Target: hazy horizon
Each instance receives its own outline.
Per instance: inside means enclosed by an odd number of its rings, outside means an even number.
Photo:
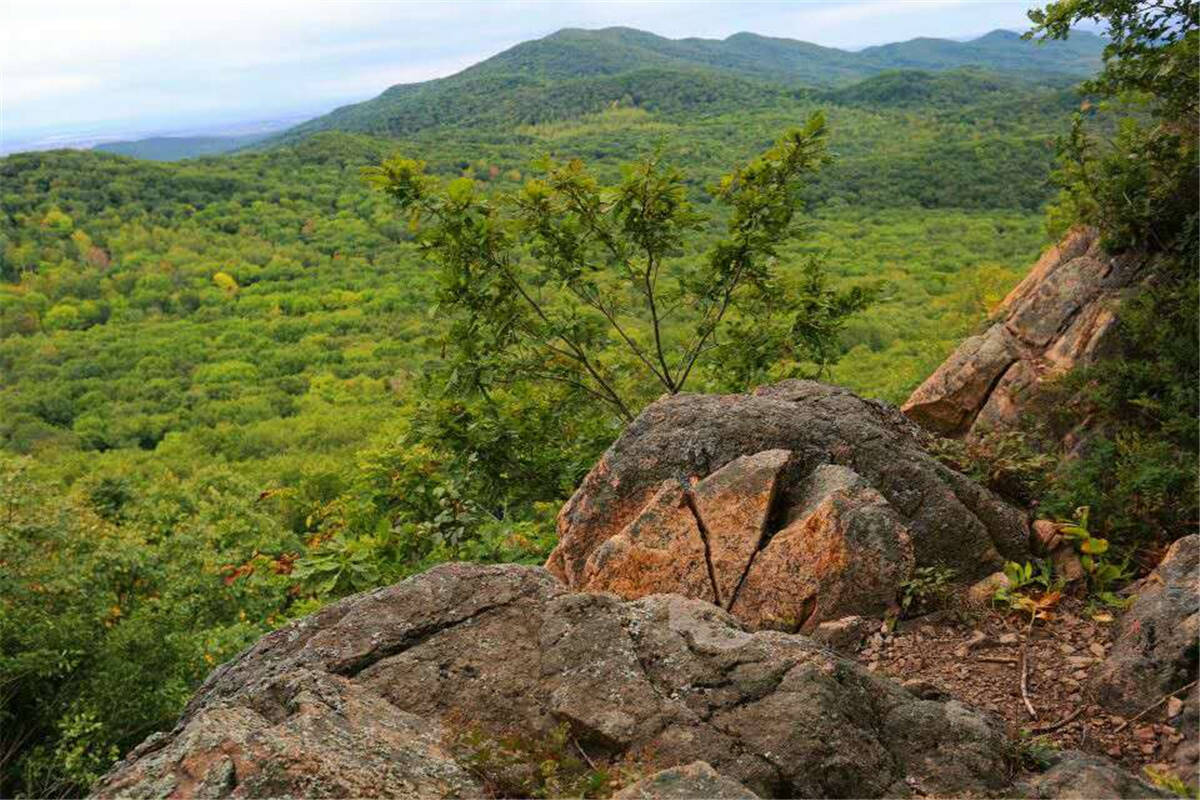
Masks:
[[[1021,30],[1027,27],[1026,10],[1035,3],[956,0],[871,0],[867,2],[656,2],[564,3],[516,2],[258,3],[244,8],[230,2],[209,3],[202,11],[144,3],[84,3],[7,3],[0,66],[0,153],[49,146],[82,146],[124,138],[235,133],[239,127],[280,128],[345,104],[370,99],[390,86],[450,75],[524,41],[539,38],[564,27],[598,28],[621,25],[673,38],[723,38],[742,30],[851,50],[923,36],[963,40],[1000,28]]]

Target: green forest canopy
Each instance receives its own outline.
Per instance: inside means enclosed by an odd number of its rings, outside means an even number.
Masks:
[[[879,286],[879,300],[847,323],[831,380],[897,403],[988,313],[1047,243],[1040,211],[1050,197],[1054,142],[1079,102],[1070,80],[1095,66],[1099,44],[1075,39],[1050,52],[996,33],[969,46],[928,40],[851,55],[832,51],[826,79],[807,81],[811,53],[795,44],[742,34],[720,43],[666,41],[629,31],[564,32],[441,82],[389,89],[379,100],[329,116],[246,153],[159,164],[100,152],[52,151],[0,159],[0,560],[21,568],[0,571],[0,747],[0,794],[78,794],[117,754],[171,721],[202,676],[264,632],[339,595],[392,580],[446,557],[539,561],[554,540],[549,518],[618,429],[574,398],[515,388],[488,412],[436,392],[446,366],[433,274],[417,252],[407,220],[360,179],[360,170],[396,153],[420,157],[441,177],[469,176],[483,192],[520,187],[538,156],[581,157],[604,179],[656,148],[686,172],[688,198],[723,222],[705,187],[819,109],[827,115],[834,162],[811,181],[803,198],[808,235],[782,247],[778,267],[785,281],[818,255],[836,288]],[[585,75],[555,73],[582,63],[628,65]]]

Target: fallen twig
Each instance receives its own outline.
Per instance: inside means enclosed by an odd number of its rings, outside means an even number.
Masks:
[[[578,740],[572,737],[572,741],[578,751],[583,757],[589,766],[593,771],[597,771],[597,767],[593,760],[588,755],[579,743]]]
[[[1197,685],[1200,681],[1192,681],[1192,682],[1168,693],[1164,695],[1152,704],[1137,714],[1114,729],[1113,733],[1119,733],[1131,724],[1144,716],[1172,697],[1180,693],[1188,690]]]
[[[1020,657],[1020,691],[1025,706],[1031,718],[1037,720],[1037,714],[1030,700],[1028,692],[1028,674],[1029,670],[1028,645],[1036,618],[1036,614],[1032,614],[1021,646]]]
[[[1048,733],[1059,729],[1070,723],[1079,717],[1086,708],[1081,705],[1072,713],[1056,722],[1049,724],[1031,728],[1030,732],[1036,734]]]

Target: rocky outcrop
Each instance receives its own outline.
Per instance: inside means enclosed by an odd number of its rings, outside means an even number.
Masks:
[[[748,634],[730,615],[708,602],[663,594],[625,602],[610,594],[571,593],[543,569],[516,566],[446,565],[396,585],[343,600],[273,633],[213,673],[197,693],[173,731],[153,737],[117,765],[95,788],[97,796],[389,796],[412,797],[480,796],[481,786],[472,771],[462,767],[454,744],[463,729],[497,735],[515,731],[533,737],[569,725],[571,742],[598,764],[618,759],[647,773],[680,767],[649,779],[631,797],[671,796],[672,781],[713,781],[714,796],[739,797],[734,782],[763,797],[975,796],[1003,791],[1008,781],[1003,736],[980,716],[957,703],[923,700],[803,637],[768,631]]]
[[[824,621],[852,615],[879,615],[895,603],[898,588],[916,566],[942,566],[955,570],[962,582],[986,575],[1008,560],[1027,556],[1028,530],[1024,514],[928,454],[921,444],[926,435],[894,409],[812,381],[788,381],[745,395],[681,395],[664,398],[648,407],[603,456],[559,515],[559,544],[547,563],[548,569],[573,589],[614,592],[628,599],[669,591],[714,602],[753,627],[810,631]]]
[[[993,316],[994,322],[983,334],[969,338],[911,395],[901,410],[930,431],[952,438],[1014,426],[1039,383],[1112,352],[1117,345],[1115,308],[1124,291],[1137,282],[1142,274],[1143,261],[1134,256],[1113,257],[1102,251],[1096,231],[1080,228],[1046,252],[1023,281],[1003,301]]]
[[[1098,700],[1112,711],[1129,716],[1137,715],[1142,726],[1160,721],[1181,734],[1161,753],[1164,766],[1195,789],[1200,776],[1200,687],[1196,683],[1200,673],[1200,534],[1193,534],[1174,542],[1154,572],[1134,586],[1135,598],[1129,609],[1121,616],[1111,652],[1096,672],[1092,683]]]
[[[1095,687],[1098,699],[1111,709],[1126,714],[1137,713],[1169,693],[1197,679],[1200,637],[1200,534],[1193,534],[1175,541],[1155,571],[1133,587],[1135,598],[1131,606],[1121,617],[1111,652],[1096,674]]]

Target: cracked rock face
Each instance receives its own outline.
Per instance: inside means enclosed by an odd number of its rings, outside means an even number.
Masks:
[[[1040,382],[1113,352],[1117,346],[1115,308],[1124,291],[1138,281],[1142,273],[1140,260],[1133,256],[1114,257],[1102,252],[1096,230],[1084,229],[1074,231],[1043,255],[1026,278],[1004,299],[995,315],[996,322],[983,334],[969,338],[910,396],[901,410],[927,429],[945,436],[961,437],[1013,426],[1031,399],[1031,392]]]
[[[574,593],[538,567],[451,565],[440,567],[391,587],[345,599],[271,634],[212,674],[192,700],[174,730],[151,738],[115,767],[95,787],[96,796],[330,796],[471,797],[483,791],[475,776],[455,760],[450,734],[468,724],[475,731],[535,735],[567,722],[573,738],[592,759],[626,758],[649,772],[676,767],[684,768],[641,787],[646,796],[663,796],[678,779],[717,781],[735,797],[738,784],[763,797],[864,797],[924,794],[960,796],[1002,791],[1007,783],[1004,738],[981,717],[955,702],[923,700],[802,637],[771,631],[747,633],[730,615],[710,603],[666,594],[626,602],[610,594]]]
[[[917,566],[946,566],[964,582],[993,572],[1007,559],[1019,560],[1027,556],[1028,529],[1023,513],[929,455],[922,446],[923,432],[894,409],[858,397],[845,390],[810,381],[787,381],[744,396],[679,395],[649,406],[605,454],[559,514],[559,542],[546,567],[573,589],[614,592],[628,599],[669,591],[714,602],[753,627],[809,631],[824,621],[855,614],[880,614],[894,604],[899,586]]]

